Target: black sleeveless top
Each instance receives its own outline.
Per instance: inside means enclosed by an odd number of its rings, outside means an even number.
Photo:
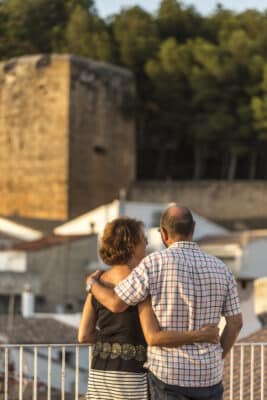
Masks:
[[[112,313],[100,303],[97,300],[93,295],[92,297],[92,303],[97,316],[97,342],[96,349],[99,343],[100,345],[100,351],[93,351],[92,368],[100,370],[125,371],[130,372],[143,372],[147,371],[143,368],[144,360],[141,356],[142,360],[137,357],[132,356],[128,357],[129,349],[136,351],[136,349],[146,350],[146,344],[139,319],[137,306],[130,306],[124,312],[118,313]],[[101,352],[101,344],[108,347],[122,348],[126,349],[126,358],[119,355],[115,357],[106,353]]]

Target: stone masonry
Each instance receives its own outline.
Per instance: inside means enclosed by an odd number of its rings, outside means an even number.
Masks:
[[[135,128],[133,115],[135,98],[135,88],[132,74],[127,70],[102,63],[66,55],[37,55],[14,59],[0,64],[0,214],[49,219],[68,219],[117,197],[121,188],[127,188],[135,177]]]
[[[267,185],[266,181],[217,181],[204,181],[143,181],[135,182],[128,193],[127,198],[133,201],[162,202],[166,203],[173,202],[188,206],[197,213],[207,218],[226,223],[235,222],[234,224],[228,224],[230,228],[238,229],[261,228],[266,228],[267,222]],[[243,221],[241,224],[237,221]]]

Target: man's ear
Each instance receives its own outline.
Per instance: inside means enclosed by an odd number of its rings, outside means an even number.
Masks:
[[[164,242],[167,242],[169,237],[167,230],[163,227],[161,227],[161,232],[162,238]]]
[[[196,224],[194,220],[192,228],[192,237],[193,237],[195,230],[195,228]]]

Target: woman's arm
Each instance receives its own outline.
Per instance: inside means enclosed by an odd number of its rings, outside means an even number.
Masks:
[[[78,342],[81,343],[95,343],[96,341],[96,315],[95,310],[92,303],[92,295],[88,293],[84,306],[78,332]]]
[[[150,297],[146,299],[146,300],[138,305],[139,315],[140,320],[143,332],[148,345],[153,346],[175,347],[198,342],[218,343],[219,339],[219,329],[214,325],[209,325],[204,327],[199,330],[189,331],[164,331],[160,330],[159,324],[152,308]]]

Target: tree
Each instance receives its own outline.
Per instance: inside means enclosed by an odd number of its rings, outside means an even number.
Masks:
[[[159,40],[157,27],[151,15],[139,7],[133,7],[133,8],[122,10],[120,14],[115,17],[114,24],[114,37],[119,47],[120,61],[126,66],[131,68],[135,71],[141,72],[146,60],[153,56],[158,48]]]
[[[253,125],[253,117],[251,109],[251,96],[258,92],[260,79],[262,73],[263,61],[258,52],[258,43],[250,38],[247,32],[243,29],[233,29],[231,33],[225,31],[220,38],[220,44],[221,50],[224,55],[224,61],[222,64],[223,78],[224,80],[226,101],[230,108],[234,117],[234,124],[231,130],[227,132],[225,144],[225,148],[229,153],[230,157],[228,173],[228,178],[233,179],[235,175],[238,159],[246,154],[250,155],[252,145],[252,155],[250,158],[250,176],[252,176],[255,162],[255,131]]]
[[[252,97],[251,102],[251,107],[253,115],[253,122],[256,135],[257,150],[259,152],[257,153],[264,152],[265,176],[267,178],[267,165],[266,161],[267,135],[267,64],[265,64],[264,69],[262,82],[261,86],[261,90],[258,96]]]
[[[0,3],[0,35],[1,39],[0,44],[0,59],[3,59],[8,52],[9,46],[7,35],[7,14],[5,9],[4,8],[2,3]]]
[[[115,63],[131,69],[135,75],[138,97],[136,108],[137,136],[139,156],[138,177],[177,178],[201,177],[227,178],[259,176],[259,161],[266,171],[263,175],[267,177],[267,164],[264,152],[267,146],[267,34],[266,13],[250,10],[237,14],[218,5],[213,14],[203,18],[193,7],[186,7],[179,0],[162,0],[155,16],[138,7],[124,9],[107,21],[99,17],[93,0],[0,0],[0,59],[35,53],[68,52],[81,56]],[[241,170],[242,161],[245,167]]]
[[[64,29],[67,19],[67,15],[65,7],[64,0],[34,0],[36,1],[26,0],[22,1],[18,0],[7,0],[2,5],[2,9],[6,16],[6,39],[9,45],[8,53],[2,56],[9,57],[42,52],[45,53],[53,51],[53,43],[62,39]]]
[[[200,34],[202,23],[202,19],[201,15],[197,12],[193,6],[188,7],[186,8],[182,6],[181,2],[174,0],[162,0],[160,4],[159,9],[157,15],[157,20],[159,28],[160,35],[162,40],[172,37],[179,41],[179,42],[183,42],[190,38],[196,37]]]
[[[187,119],[190,112],[190,102],[191,96],[190,89],[186,75],[188,70],[191,66],[191,55],[186,45],[179,45],[174,38],[169,38],[163,42],[159,50],[157,57],[147,62],[146,67],[146,73],[153,83],[153,93],[152,98],[148,104],[151,108],[147,111],[148,145],[154,147],[157,153],[157,166],[155,169],[156,177],[161,178],[171,176],[177,172],[177,166],[175,161],[177,154],[184,142],[187,132]]]
[[[96,7],[95,5],[95,1],[93,0],[65,0],[67,10],[68,10],[69,15],[74,11],[76,7],[79,7],[86,11],[88,14],[92,15],[97,15]]]
[[[67,27],[72,24],[75,25],[72,21],[81,21],[83,26],[83,18],[81,14],[85,15],[88,20],[91,18],[97,18],[93,0],[26,0],[22,1],[18,0],[6,0],[1,3],[0,17],[4,14],[4,32],[5,42],[9,43],[5,47],[6,51],[0,49],[2,58],[8,58],[25,54],[58,52],[65,51],[65,32]],[[98,53],[100,57],[107,58],[106,52],[101,49]],[[103,37],[101,41],[106,44],[108,35],[101,32]],[[97,42],[99,38],[97,36],[93,41]],[[98,49],[103,45],[97,44]],[[81,41],[85,40],[82,37]],[[99,28],[97,33],[99,34]]]
[[[112,46],[110,37],[104,24],[98,16],[94,15],[89,15],[87,11],[79,5],[74,10],[67,25],[66,32],[66,51],[81,56],[106,61],[112,61]]]

